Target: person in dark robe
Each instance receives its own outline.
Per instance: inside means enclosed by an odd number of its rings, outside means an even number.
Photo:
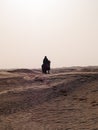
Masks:
[[[42,68],[42,72],[46,74],[48,73],[49,75],[50,71],[50,59],[49,61],[46,55],[43,60]]]

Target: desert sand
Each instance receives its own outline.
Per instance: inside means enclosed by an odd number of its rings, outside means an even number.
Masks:
[[[98,67],[72,67],[68,68],[62,68],[52,69],[50,74],[42,74],[40,69],[24,69],[4,70],[0,70],[0,130],[98,130]]]

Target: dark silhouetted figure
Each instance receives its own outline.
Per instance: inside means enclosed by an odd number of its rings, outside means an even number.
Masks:
[[[50,62],[47,57],[46,55],[43,60],[42,68],[42,72],[46,74],[48,73],[49,75],[50,71]]]

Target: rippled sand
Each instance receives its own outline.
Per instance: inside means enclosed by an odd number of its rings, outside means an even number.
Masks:
[[[29,70],[25,69],[15,70],[9,70],[11,71],[6,70],[0,71],[0,130],[98,130],[98,70],[95,68],[78,68],[78,67],[73,69],[71,68],[54,69],[51,73],[46,75],[42,74],[40,70]]]

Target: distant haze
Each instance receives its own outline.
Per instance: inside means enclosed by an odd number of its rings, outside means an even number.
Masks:
[[[94,65],[94,66],[98,65],[98,0],[0,0],[0,68],[40,68],[44,56],[47,56],[51,61],[52,67],[56,67],[77,66],[85,66]]]

